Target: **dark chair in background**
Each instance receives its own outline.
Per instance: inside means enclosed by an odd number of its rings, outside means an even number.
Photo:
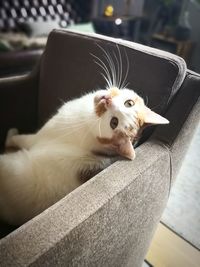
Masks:
[[[54,28],[62,27],[65,28],[70,25],[76,23],[86,22],[90,19],[92,8],[92,0],[83,1],[83,0],[72,1],[68,0],[35,0],[31,1],[27,0],[6,0],[4,1],[0,1],[0,77],[10,76],[22,74],[29,72],[38,61],[42,53],[46,42],[45,40],[41,41],[36,38],[39,36],[47,36],[50,31]],[[31,45],[29,38],[32,38]]]

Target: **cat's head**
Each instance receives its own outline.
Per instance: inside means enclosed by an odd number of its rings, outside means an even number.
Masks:
[[[135,152],[132,144],[134,140],[136,140],[139,132],[148,125],[159,124],[166,124],[170,122],[168,120],[149,109],[144,103],[143,99],[139,96],[133,91],[128,89],[118,89],[117,87],[113,87],[108,90],[102,90],[98,91],[95,95],[94,101],[95,113],[100,119],[98,134],[97,139],[100,144],[106,148],[110,149],[122,156],[131,159],[135,159]]]

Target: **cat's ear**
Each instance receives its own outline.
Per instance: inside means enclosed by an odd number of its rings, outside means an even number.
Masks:
[[[156,113],[150,109],[148,108],[145,109],[144,119],[144,123],[149,124],[167,124],[170,122],[167,119]]]
[[[116,149],[117,153],[123,157],[133,160],[134,160],[135,156],[135,152],[132,144],[130,139],[128,138],[122,138],[124,139],[119,139],[117,144],[117,148]]]

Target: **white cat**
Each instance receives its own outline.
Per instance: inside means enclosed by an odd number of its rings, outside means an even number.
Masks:
[[[81,184],[88,178],[108,166],[115,160],[115,156],[118,155],[134,160],[135,154],[134,149],[131,142],[136,138],[139,130],[146,124],[163,124],[168,123],[168,121],[145,106],[143,99],[131,90],[112,87],[106,90],[101,90],[87,94],[79,98],[68,102],[59,109],[57,114],[48,121],[36,134],[26,135],[18,135],[15,131],[11,130],[6,141],[6,147],[18,149],[18,152],[8,153],[0,156],[0,219],[12,224],[19,225],[27,221],[63,197]]]

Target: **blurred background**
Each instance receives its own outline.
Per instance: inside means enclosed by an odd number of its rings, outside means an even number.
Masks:
[[[200,0],[100,0],[73,0],[2,0],[0,3],[0,77],[15,75],[25,73],[30,71],[40,57],[46,44],[47,37],[50,31],[55,28],[70,29],[75,29],[83,31],[94,32],[125,39],[133,41],[168,51],[177,54],[185,59],[189,68],[200,73]]]

